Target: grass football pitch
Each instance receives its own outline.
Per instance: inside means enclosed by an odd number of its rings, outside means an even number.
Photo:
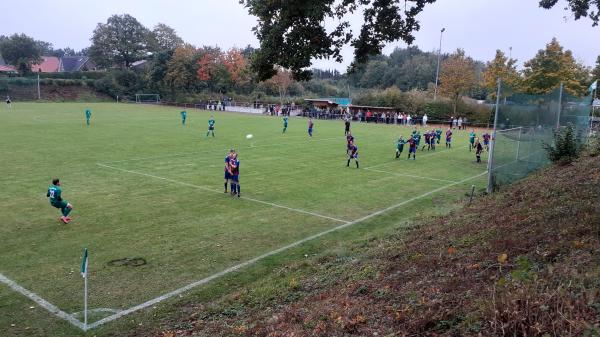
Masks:
[[[346,227],[326,235],[331,236],[369,219],[376,226],[377,218],[391,212],[400,219],[422,213],[442,203],[464,198],[473,183],[479,188],[485,186],[486,154],[483,163],[475,163],[475,155],[467,148],[467,131],[455,131],[452,150],[445,149],[443,141],[435,152],[419,149],[416,160],[407,160],[407,147],[399,160],[394,158],[395,140],[401,133],[406,138],[412,129],[393,125],[352,123],[352,131],[359,149],[360,169],[346,166],[343,122],[315,120],[314,138],[307,137],[306,119],[291,117],[287,134],[282,134],[282,118],[214,111],[217,137],[206,137],[207,121],[211,112],[189,109],[187,124],[182,127],[178,108],[147,105],[104,103],[90,104],[68,103],[17,103],[12,109],[0,108],[0,178],[2,185],[0,219],[0,274],[78,320],[82,320],[82,278],[79,273],[82,251],[86,246],[90,250],[89,292],[90,324],[116,314],[260,256],[338,227]],[[0,329],[6,331],[15,322],[26,325],[33,316],[21,313],[38,304],[27,299],[5,283],[0,284]],[[242,199],[223,193],[223,160],[230,147],[239,152]],[[53,177],[61,178],[64,199],[73,204],[72,222],[66,225],[59,222],[59,211],[49,205],[45,192]],[[92,109],[92,125],[85,126],[84,109]],[[137,266],[119,262],[134,258],[144,262]],[[41,310],[38,316],[54,317],[52,313]],[[255,135],[249,141],[245,134]]]

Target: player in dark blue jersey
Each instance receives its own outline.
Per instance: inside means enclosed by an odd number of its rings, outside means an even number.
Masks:
[[[426,146],[428,150],[428,151],[432,149],[431,143],[435,141],[435,134],[432,132],[426,131],[424,134],[425,143],[423,147],[422,146],[422,150],[423,152]]]
[[[239,180],[239,169],[240,163],[238,159],[237,158],[237,153],[234,153],[231,159],[230,158],[229,166],[231,177],[231,195],[234,196],[237,194],[238,197],[241,197],[241,190]]]
[[[416,160],[417,141],[416,141],[415,137],[412,137],[408,139],[409,149],[408,158],[406,159],[410,159],[411,154],[413,155],[413,159]]]
[[[350,134],[352,133],[348,133],[346,136],[347,144],[347,154],[351,153],[350,152],[351,147],[354,142],[354,137]]]
[[[358,169],[359,168],[358,155],[358,147],[354,144],[351,145],[348,155],[347,166],[348,168],[351,160],[354,159],[356,164],[356,168]]]
[[[436,131],[432,129],[430,132],[430,138],[429,145],[428,149],[435,151],[436,143]]]
[[[308,123],[308,131],[309,137],[313,138],[312,137],[313,130],[314,124],[314,123],[312,119],[313,118],[309,118]]]
[[[224,161],[225,165],[224,170],[224,193],[227,193],[227,186],[231,179],[230,166],[229,168],[230,162],[230,161],[235,153],[235,149],[231,149],[229,153],[226,156]]]
[[[446,130],[446,148],[451,148],[451,144],[452,136],[453,133],[451,128],[448,128],[447,132]]]
[[[489,152],[489,147],[491,136],[488,132],[486,132],[481,136],[483,137],[483,141],[484,147],[487,152]]]

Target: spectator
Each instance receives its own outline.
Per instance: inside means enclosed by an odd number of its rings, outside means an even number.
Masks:
[[[459,117],[458,122],[458,129],[460,130],[462,129],[463,121],[462,117]]]
[[[458,124],[458,120],[454,117],[453,118],[453,126],[454,130],[456,128]]]
[[[423,126],[427,126],[427,122],[428,118],[426,114],[424,114],[422,120],[422,122]]]
[[[408,114],[406,119],[407,121],[407,125],[411,125],[411,119],[412,119],[410,114]]]

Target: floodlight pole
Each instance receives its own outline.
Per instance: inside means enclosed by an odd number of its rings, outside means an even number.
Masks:
[[[500,100],[501,88],[501,80],[502,79],[498,78],[497,85],[497,94],[495,112],[493,128],[492,135],[492,140],[490,145],[490,149],[488,161],[488,180],[487,193],[491,193],[493,190],[493,174],[492,176],[495,144],[498,116]]]
[[[441,53],[441,49],[443,32],[445,31],[445,28],[442,28],[440,32],[440,40],[438,52],[437,68],[436,72],[436,76],[434,94],[434,102],[437,98],[438,83],[440,67]]]
[[[37,86],[38,100],[42,99],[41,98],[40,81],[40,76],[38,72],[37,79]]]
[[[556,129],[558,130],[560,127],[560,119],[562,107],[562,100],[564,84],[561,82],[559,91],[558,110],[557,116]]]

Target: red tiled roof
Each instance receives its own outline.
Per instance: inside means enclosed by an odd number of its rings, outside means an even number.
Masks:
[[[16,68],[12,66],[8,65],[0,65],[0,72],[16,72]]]
[[[42,56],[42,62],[39,64],[32,64],[31,68],[32,72],[42,72],[47,73],[58,72],[59,70],[60,62],[59,58],[51,56]]]

